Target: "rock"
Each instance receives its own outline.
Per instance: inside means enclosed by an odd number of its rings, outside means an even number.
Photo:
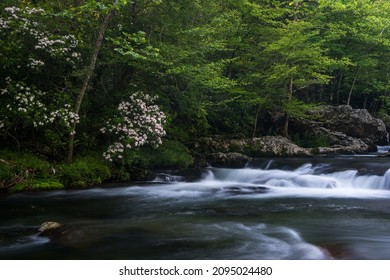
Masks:
[[[249,185],[251,186],[240,185],[236,185],[238,186],[234,186],[224,187],[222,188],[223,192],[229,193],[231,195],[237,195],[256,194],[263,194],[269,192],[270,189],[268,187],[264,186],[255,186]]]
[[[40,235],[45,235],[43,236],[50,235],[55,232],[57,233],[63,230],[64,226],[64,225],[57,222],[53,222],[49,221],[50,222],[44,222],[40,227],[38,230],[40,233]]]
[[[285,156],[296,157],[303,157],[312,156],[309,149],[302,148],[293,143],[287,138],[280,136],[266,136],[264,137],[256,138],[234,139],[225,139],[221,137],[209,138],[204,138],[200,139],[196,146],[199,152],[200,153],[205,155],[206,159],[212,166],[221,167],[221,166],[228,167],[233,167],[237,168],[245,166],[248,161],[253,157],[281,157]]]
[[[344,133],[347,136],[361,139],[365,142],[370,145],[374,144],[385,145],[389,143],[389,136],[384,123],[382,120],[375,118],[365,109],[354,109],[348,105],[344,105],[340,106],[322,106],[318,109],[311,112],[311,116],[316,123],[317,127],[323,127],[331,131]]]
[[[219,152],[221,153],[216,153],[208,154],[206,158],[209,164],[215,167],[240,168],[245,167],[245,166],[251,158],[243,154],[234,152],[232,153],[223,153]]]
[[[248,139],[247,143],[248,155],[255,157],[262,157],[266,156],[279,157],[285,156],[292,157],[305,157],[311,155],[309,150],[298,146],[288,139],[284,137],[280,136],[264,136],[266,137]]]
[[[321,106],[316,109],[311,111],[306,118],[295,118],[291,117],[290,128],[302,137],[306,135],[323,137],[329,146],[325,147],[309,148],[304,148],[300,147],[285,137],[279,136],[267,136],[256,138],[230,137],[218,136],[211,138],[205,138],[199,139],[195,145],[195,149],[199,154],[204,155],[207,161],[213,166],[238,167],[243,167],[252,157],[309,157],[313,155],[346,154],[366,153],[376,151],[376,145],[384,145],[389,143],[389,135],[383,121],[370,115],[368,111],[364,109],[354,109],[350,106]]]
[[[40,236],[48,237],[50,240],[55,241],[69,241],[73,239],[74,235],[74,231],[70,230],[69,228],[62,224],[57,222],[50,221],[48,222],[44,222],[40,227],[38,230]]]
[[[330,154],[352,154],[373,152],[377,150],[377,145],[383,145],[388,143],[388,133],[385,125],[383,121],[372,116],[364,109],[354,109],[350,106],[344,105],[342,106],[322,106],[315,110],[312,110],[306,118],[291,118],[290,127],[293,131],[297,131],[301,136],[310,135],[314,135],[325,138],[329,143],[329,147],[320,147],[312,149],[312,153],[321,155]]]
[[[380,157],[390,157],[390,151],[389,151],[385,153],[384,152],[381,156],[380,154]]]
[[[375,152],[377,148],[371,141],[365,141],[362,139],[351,137],[341,132],[333,131],[322,127],[311,130],[317,135],[321,135],[326,136],[329,142],[330,146],[328,147],[320,147],[312,149],[312,154],[359,154],[371,152]]]

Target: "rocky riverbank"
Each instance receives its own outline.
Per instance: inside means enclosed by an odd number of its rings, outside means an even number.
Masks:
[[[385,145],[389,143],[389,134],[383,121],[370,115],[368,111],[363,109],[354,109],[350,106],[322,106],[317,109],[309,112],[306,118],[292,118],[290,126],[295,135],[302,137],[310,136],[325,139],[327,144],[326,146],[309,147],[301,147],[288,138],[280,136],[268,136],[252,138],[217,136],[206,138],[202,138],[197,141],[195,148],[204,158],[207,162],[213,166],[236,167],[243,167],[251,158],[260,157],[304,157],[347,154],[362,154],[376,151],[376,145]]]

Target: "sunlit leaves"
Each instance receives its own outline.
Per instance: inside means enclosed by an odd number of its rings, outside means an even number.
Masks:
[[[111,38],[109,39],[115,46],[114,50],[120,55],[119,60],[128,61],[130,62],[135,59],[145,60],[150,58],[150,59],[158,57],[160,52],[158,48],[155,48],[148,44],[146,37],[146,33],[141,31],[134,33],[130,34],[122,31],[122,37]]]

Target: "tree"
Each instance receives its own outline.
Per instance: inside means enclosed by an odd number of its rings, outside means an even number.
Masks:
[[[377,96],[382,93],[388,79],[387,74],[389,71],[388,64],[383,62],[389,60],[389,48],[390,6],[388,1],[371,1],[367,0],[349,1],[336,1],[320,0],[318,9],[319,19],[318,25],[322,24],[321,34],[324,39],[324,45],[329,51],[329,55],[336,60],[346,62],[334,68],[332,75],[338,78],[333,80],[338,84],[332,88],[336,89],[336,94],[337,100],[339,94],[344,96],[343,103],[366,107],[368,94],[372,94]],[[356,96],[354,102],[353,93],[359,92],[360,96]]]
[[[95,43],[90,59],[90,63],[86,70],[85,78],[84,79],[80,91],[77,96],[75,103],[75,108],[74,113],[78,115],[80,111],[81,105],[88,87],[90,80],[95,69],[96,64],[102,42],[103,42],[104,36],[109,23],[114,14],[115,10],[115,6],[109,6],[107,9],[104,5],[102,10],[106,13],[100,26],[99,32],[97,37]],[[72,130],[69,134],[68,142],[67,155],[67,162],[70,163],[73,161],[74,141],[75,134],[77,122],[72,122]],[[124,1],[124,5],[125,3],[128,1]],[[98,4],[97,2],[93,4]]]
[[[32,132],[34,141],[36,132],[40,131],[46,135],[62,134],[71,130],[71,123],[77,123],[79,119],[78,115],[73,112],[70,97],[67,92],[66,85],[66,76],[79,64],[80,54],[78,50],[78,42],[73,34],[59,34],[51,30],[50,26],[46,21],[49,16],[46,11],[40,8],[32,8],[28,7],[20,8],[12,6],[4,9],[3,15],[0,19],[0,34],[1,38],[0,51],[0,59],[2,67],[0,76],[6,78],[0,81],[1,92],[0,99],[0,109],[1,113],[0,126],[3,134],[12,138],[20,150],[20,137],[26,137],[26,131]],[[52,137],[51,141],[54,146],[57,141]]]

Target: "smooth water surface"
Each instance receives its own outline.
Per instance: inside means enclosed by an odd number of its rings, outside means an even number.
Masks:
[[[338,158],[257,160],[243,169],[224,169],[210,168],[206,170],[203,178],[196,182],[181,182],[167,177],[169,182],[162,182],[161,178],[153,182],[121,187],[96,188],[87,190],[15,194],[0,198],[0,258],[5,259],[334,259],[390,259],[390,159],[373,156],[361,157],[342,157]],[[69,226],[69,233],[62,239],[52,240],[37,235],[37,230],[44,221],[56,221]]]

